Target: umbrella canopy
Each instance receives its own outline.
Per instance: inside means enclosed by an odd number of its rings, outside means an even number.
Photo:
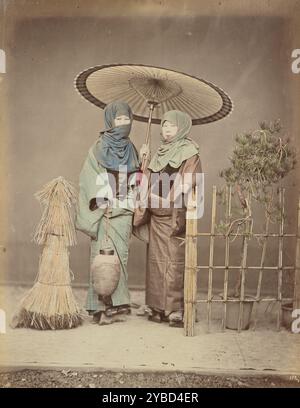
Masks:
[[[151,109],[151,123],[159,124],[164,113],[170,110],[178,110],[186,112],[191,116],[193,125],[210,123],[221,119],[228,115],[233,109],[232,101],[222,89],[211,83],[183,73],[168,69],[150,66],[127,64],[116,64],[91,67],[78,74],[75,80],[75,87],[84,98],[98,107],[103,108],[109,103],[118,100],[126,101],[131,107],[134,119],[145,122],[149,122],[149,106]]]

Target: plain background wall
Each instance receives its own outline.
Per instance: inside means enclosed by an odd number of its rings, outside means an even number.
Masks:
[[[136,63],[154,65],[181,71],[208,80],[225,90],[234,101],[234,111],[228,118],[211,124],[193,127],[191,136],[200,144],[203,170],[205,174],[205,214],[199,225],[200,231],[210,231],[211,186],[223,184],[217,173],[229,164],[229,157],[233,148],[234,137],[237,133],[255,129],[259,121],[280,118],[295,145],[299,145],[299,76],[291,73],[291,50],[300,47],[300,35],[297,31],[296,18],[299,14],[299,2],[268,1],[128,1],[11,1],[3,3],[7,12],[1,22],[4,36],[2,43],[7,55],[7,73],[1,76],[1,119],[2,175],[1,194],[2,216],[1,227],[2,235],[1,250],[2,280],[31,283],[36,276],[40,249],[30,241],[33,231],[41,216],[41,210],[33,195],[43,184],[60,175],[77,184],[79,173],[90,146],[98,136],[99,129],[103,128],[103,111],[81,98],[73,86],[74,77],[81,71],[91,66],[114,63]],[[78,231],[78,245],[71,249],[71,267],[75,275],[75,282],[86,284],[88,280],[89,254],[89,239]],[[132,238],[129,262],[129,279],[132,286],[144,284],[144,267],[145,247],[136,238]],[[287,190],[287,230],[295,231],[296,209],[299,186],[298,174],[295,170],[283,183]],[[144,141],[146,125],[135,121],[131,137],[138,150]],[[199,262],[203,265],[208,263],[208,239],[200,239],[199,244]],[[277,242],[271,242],[267,258],[269,264],[277,264]],[[249,251],[249,264],[259,264],[259,253],[252,242]],[[271,272],[265,280],[264,288],[269,291],[275,287],[277,277]],[[216,242],[216,263],[222,265],[224,254],[221,241]],[[293,263],[293,244],[285,246],[285,264]],[[159,145],[159,127],[155,124],[152,129],[153,150]],[[222,285],[222,273],[216,273],[214,280],[215,287]],[[255,229],[260,232],[264,218],[258,217]],[[255,283],[256,274],[248,276],[251,288]],[[239,249],[232,256],[232,261],[239,262]],[[205,270],[200,277],[201,287],[206,281]]]

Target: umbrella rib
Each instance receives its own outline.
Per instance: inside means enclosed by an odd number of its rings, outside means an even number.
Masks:
[[[119,97],[119,95],[125,94],[132,93],[132,90],[128,89],[123,89],[121,92],[115,89],[110,89],[108,90],[103,90],[101,93],[101,99],[105,98],[109,97],[107,98],[115,97]],[[94,90],[96,96],[98,97],[99,91]]]
[[[178,99],[177,101],[173,100],[172,103],[173,103],[173,107],[171,108],[178,110],[182,110],[182,108],[179,104],[178,106]]]
[[[173,110],[173,108],[171,104],[171,101],[170,100],[166,100],[165,103],[167,110],[168,111],[169,110]]]
[[[133,75],[134,71],[136,71],[135,75],[137,75],[145,77],[145,73],[144,72],[143,67],[136,67],[135,65],[134,70],[133,70],[131,66],[122,67],[124,68],[123,72],[130,75],[131,76],[135,76]]]
[[[102,97],[104,98],[101,98],[101,102],[102,101],[106,104],[110,103],[114,101],[121,100],[126,100],[132,96],[132,94],[128,92],[124,92],[121,97],[120,94],[107,94]]]
[[[129,96],[133,94],[135,94],[132,89],[129,88],[127,89],[122,90],[122,92],[112,89],[108,90],[107,92],[103,92],[103,98],[107,98],[110,99],[115,98],[119,98],[117,99],[124,97],[122,98]]]
[[[216,94],[220,96],[220,94],[218,90],[217,91],[218,88],[206,83],[202,80],[197,80],[193,78],[192,79],[192,80],[188,78],[184,78],[180,81],[185,84],[185,93],[189,93],[189,91],[192,95],[194,93],[189,90],[189,88],[192,88],[192,82],[194,87],[200,88],[198,89],[200,90],[196,93],[200,93],[206,97],[211,98],[215,96]]]
[[[198,100],[192,100],[188,97],[185,95],[182,94],[178,96],[178,99],[183,99],[186,103],[195,105],[196,106],[208,115],[210,116],[212,114],[217,112],[218,110],[214,111],[216,112],[211,112],[207,107]],[[223,104],[223,100],[222,103],[221,108]]]
[[[177,98],[173,98],[175,99],[175,103],[179,103],[179,106],[184,106],[187,113],[192,113],[193,118],[197,118],[197,116],[201,115],[201,113],[195,110],[193,104],[191,104],[187,103],[185,99],[181,96],[183,95],[179,95]],[[174,104],[174,101],[173,102]]]
[[[96,72],[92,74],[87,78],[91,81],[99,80],[104,81],[110,80],[115,82],[118,78],[122,77],[127,78],[128,76],[121,72],[113,73],[115,72],[100,71],[96,71]],[[122,82],[121,78],[120,81],[121,82]]]
[[[144,116],[144,114],[146,111],[147,105],[143,99],[138,97],[138,95],[136,95],[136,99],[137,99],[135,108],[137,112],[140,112],[140,115]]]
[[[102,83],[100,84],[105,84],[107,87],[111,85],[109,84],[113,84],[115,87],[117,83],[118,86],[123,86],[125,82],[125,84],[126,84],[130,81],[126,81],[126,83],[123,78],[119,78],[115,76],[113,76],[110,78],[109,79],[105,76],[98,76],[96,77],[89,77],[88,79],[88,83],[97,84]]]
[[[133,95],[129,98],[127,100],[128,103],[131,104],[132,111],[134,111],[135,108],[137,112],[138,111],[137,106],[139,101],[141,102],[140,104],[141,106],[143,102],[146,102],[144,101],[140,98],[138,94],[131,94]]]
[[[112,86],[112,84],[114,88],[116,85],[116,80],[108,81],[104,78],[100,79],[99,77],[99,79],[91,81],[88,81],[86,84],[87,87],[99,87],[99,85],[103,87],[103,83],[104,83],[106,88],[108,88]],[[128,87],[128,84],[123,82],[122,81],[119,85],[117,81],[117,85],[121,88],[126,87]]]

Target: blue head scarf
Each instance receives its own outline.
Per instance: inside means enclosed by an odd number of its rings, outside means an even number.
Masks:
[[[108,104],[104,110],[105,130],[101,134],[95,148],[95,154],[96,158],[100,164],[107,169],[119,171],[119,165],[126,165],[128,172],[136,171],[140,168],[137,150],[129,138],[129,134],[131,130],[133,116],[131,109],[127,103],[118,101]],[[114,120],[116,117],[124,114],[130,118],[130,124],[115,127]]]

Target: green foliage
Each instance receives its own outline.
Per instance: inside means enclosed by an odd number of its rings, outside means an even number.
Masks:
[[[225,181],[225,186],[217,191],[220,204],[225,207],[230,197],[231,204],[231,213],[225,215],[225,221],[221,220],[216,227],[217,231],[228,236],[234,235],[232,241],[241,233],[243,237],[241,251],[241,261],[243,257],[243,247],[245,239],[253,237],[253,225],[252,206],[255,201],[264,207],[266,222],[279,222],[283,216],[278,199],[278,185],[282,179],[288,175],[296,166],[296,151],[290,144],[289,139],[281,135],[282,129],[279,120],[269,123],[263,122],[259,124],[259,129],[252,132],[246,132],[235,137],[235,146],[230,160],[231,164],[228,168],[221,170],[219,174]],[[234,296],[240,296],[241,290],[241,274],[239,274],[235,285]],[[263,245],[263,239],[257,236],[258,244]],[[231,196],[225,197],[231,190]]]
[[[291,171],[296,166],[296,153],[294,149],[289,146],[289,139],[284,140],[279,134],[281,130],[280,122],[276,121],[268,125],[264,122],[260,124],[260,129],[250,133],[244,133],[235,137],[236,145],[230,159],[231,166],[221,171],[220,176],[224,178],[227,184],[232,184],[237,183],[248,188],[250,184],[257,192],[267,186],[277,183]]]
[[[233,191],[238,187],[241,193],[240,197],[250,197],[250,201],[254,200],[260,203],[264,206],[268,216],[270,216],[274,222],[278,219],[280,209],[277,202],[274,201],[275,192],[274,189],[278,183],[294,169],[296,164],[296,150],[291,146],[288,138],[281,136],[282,128],[279,120],[269,123],[261,122],[258,129],[252,132],[246,132],[235,137],[236,144],[230,159],[231,164],[228,168],[221,170],[219,174],[225,181],[227,185],[231,185]],[[221,200],[224,205],[224,191],[220,190],[218,195],[223,196]],[[240,205],[241,210],[244,207]]]

